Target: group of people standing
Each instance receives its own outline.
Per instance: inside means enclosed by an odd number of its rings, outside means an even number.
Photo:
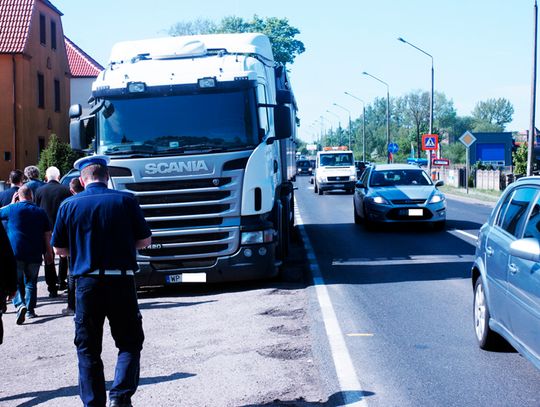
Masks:
[[[13,170],[9,177],[10,188],[0,193],[0,218],[2,222],[1,234],[3,243],[2,251],[6,257],[11,255],[14,259],[11,268],[15,275],[16,286],[14,291],[12,286],[3,288],[0,297],[0,312],[6,310],[6,297],[10,296],[17,311],[16,324],[23,324],[26,318],[38,317],[35,311],[37,300],[37,282],[42,259],[45,267],[45,276],[50,298],[57,297],[59,291],[68,290],[68,307],[61,312],[66,315],[74,315],[74,287],[68,287],[68,266],[67,258],[59,257],[59,273],[57,275],[54,260],[54,253],[50,244],[52,229],[61,203],[70,196],[83,190],[79,180],[74,179],[70,187],[60,184],[60,171],[54,166],[47,168],[44,181],[40,181],[40,172],[36,166],[28,166],[23,170]],[[10,273],[10,269],[5,269],[5,273]]]
[[[12,297],[17,311],[16,324],[22,324],[26,317],[35,316],[37,274],[43,257],[47,285],[50,297],[55,297],[63,286],[63,280],[67,266],[62,265],[63,258],[69,258],[69,274],[76,281],[75,290],[68,287],[68,310],[75,308],[75,341],[79,364],[79,390],[83,405],[105,407],[107,399],[101,352],[104,320],[108,319],[118,354],[114,380],[109,391],[109,407],[132,407],[131,399],[139,384],[140,356],[144,340],[141,314],[139,310],[134,276],[138,269],[135,251],[151,245],[151,232],[136,199],[130,194],[108,188],[109,176],[108,166],[109,158],[105,156],[92,156],[78,159],[73,166],[80,171],[80,187],[85,189],[74,196],[76,190],[69,192],[58,181],[60,174],[55,167],[46,170],[46,183],[40,185],[39,173],[33,178],[28,171],[26,184],[22,172],[15,169],[10,176],[11,187],[0,194],[0,219],[7,221],[7,238],[4,229],[0,228],[0,297],[3,305],[5,296],[2,291]],[[54,267],[54,253],[61,258],[58,278]],[[8,246],[13,249],[11,258],[7,253]],[[73,300],[69,294],[75,291]]]

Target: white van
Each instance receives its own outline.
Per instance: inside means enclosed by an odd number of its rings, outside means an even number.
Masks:
[[[349,150],[332,149],[318,152],[317,155],[314,179],[314,192],[322,195],[324,191],[339,190],[344,190],[350,193],[354,193],[355,184],[357,179],[356,174],[356,170],[354,162],[353,152]]]

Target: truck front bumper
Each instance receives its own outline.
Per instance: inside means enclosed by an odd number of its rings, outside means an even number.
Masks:
[[[195,282],[217,283],[224,282],[255,280],[275,277],[278,273],[278,265],[275,260],[275,243],[260,244],[241,246],[236,253],[228,257],[219,257],[212,266],[197,268],[181,268],[164,270],[156,268],[152,263],[139,263],[140,270],[134,276],[138,287],[153,286],[165,286]]]

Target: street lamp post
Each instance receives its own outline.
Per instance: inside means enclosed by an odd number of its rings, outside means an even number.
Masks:
[[[333,103],[333,105],[340,108],[344,110],[348,113],[349,129],[349,136],[348,147],[350,151],[351,149],[351,135],[352,131],[351,118],[351,114],[350,110],[346,109],[346,108],[336,103]]]
[[[429,129],[429,133],[433,135],[433,117],[434,95],[434,63],[433,56],[422,49],[412,44],[401,37],[399,37],[398,40],[404,43],[409,45],[424,54],[431,58],[431,83],[430,104],[430,108]],[[429,161],[428,162],[428,168],[431,169],[431,151],[428,150]]]
[[[338,120],[338,131],[342,130],[341,129],[341,119],[339,115],[329,110],[326,110],[326,112],[331,114],[337,118]],[[341,133],[340,135],[340,139],[338,140],[338,144],[341,145]],[[337,134],[337,131],[336,132]]]
[[[387,89],[387,101],[386,118],[387,126],[386,124],[387,142],[387,163],[390,163],[390,154],[389,150],[390,140],[390,108],[389,89],[389,84],[380,79],[364,71],[363,74],[371,77],[372,78],[385,85]]]
[[[363,111],[362,118],[363,116],[362,131],[362,137],[363,143],[362,152],[363,162],[367,161],[366,160],[366,149],[365,128],[365,104],[363,100],[347,92],[343,92],[347,95],[361,102],[363,107]]]

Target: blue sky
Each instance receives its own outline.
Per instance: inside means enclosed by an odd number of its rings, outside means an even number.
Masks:
[[[285,17],[302,32],[298,37],[306,45],[306,52],[300,55],[290,67],[294,90],[299,104],[301,121],[300,138],[310,142],[317,131],[313,122],[322,115],[335,127],[339,119],[325,111],[332,110],[346,125],[347,113],[332,104],[337,103],[350,110],[353,118],[357,118],[361,111],[361,104],[343,93],[347,91],[370,104],[375,97],[386,97],[386,87],[361,73],[365,71],[389,83],[391,98],[418,89],[428,91],[430,87],[430,58],[396,40],[400,36],[433,55],[435,68],[435,90],[442,92],[452,99],[459,115],[469,115],[478,101],[490,98],[505,97],[513,103],[515,110],[514,119],[507,130],[523,130],[529,127],[534,0],[355,0],[338,0],[321,2],[304,0],[273,0],[269,1],[221,0],[151,0],[95,0],[91,2],[68,0],[51,0],[64,15],[62,21],[65,34],[101,64],[106,65],[112,44],[119,41],[166,36],[169,28],[176,22],[201,18],[218,20],[225,16],[234,15],[249,18],[256,14],[262,17]]]

